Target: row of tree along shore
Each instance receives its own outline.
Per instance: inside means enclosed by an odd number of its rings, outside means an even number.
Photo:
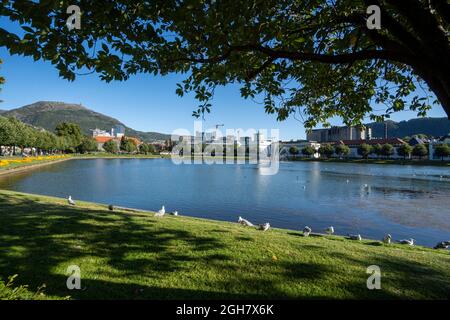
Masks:
[[[362,144],[357,149],[357,154],[364,159],[368,159],[372,155],[379,157],[384,157],[388,159],[396,153],[404,159],[409,159],[413,156],[421,159],[429,155],[427,145],[423,144],[418,144],[413,147],[408,144],[404,144],[397,148],[390,144],[378,144],[374,145]],[[334,145],[330,144],[324,144],[317,150],[310,146],[306,146],[300,150],[300,149],[294,146],[289,149],[289,153],[295,157],[301,154],[306,157],[310,157],[317,153],[322,157],[329,158],[336,156],[340,158],[347,158],[350,154],[350,148],[344,144],[338,144]],[[450,146],[446,144],[436,145],[434,149],[434,156],[441,158],[442,160],[446,157],[450,156]]]
[[[57,125],[55,129],[54,133],[43,129],[34,127],[24,123],[14,118],[0,117],[0,156],[17,156],[15,155],[27,156],[57,154],[79,153],[98,152],[98,143],[91,137],[85,135],[84,136],[78,124],[64,122]],[[103,147],[105,151],[112,153],[140,153],[147,154],[156,152],[154,145],[145,143],[137,144],[136,139],[132,139],[124,136],[119,143],[112,141],[107,142]]]
[[[64,122],[57,125],[54,133],[28,125],[14,118],[0,117],[0,156],[31,155],[38,155],[72,153],[84,153],[100,151],[97,142],[91,137],[83,135],[78,124]],[[390,144],[381,144],[371,145],[362,143],[357,149],[357,154],[365,159],[372,155],[389,159],[395,154],[409,160],[412,156],[422,159],[427,156],[429,151],[426,144],[418,144],[413,147],[406,143],[396,148]],[[129,137],[123,136],[119,142],[112,140],[105,142],[102,147],[104,151],[115,154],[120,153],[137,154],[153,154],[158,153],[154,145],[145,143],[138,143],[136,139]],[[324,144],[317,150],[310,146],[306,146],[300,150],[297,146],[292,146],[288,152],[295,157],[301,154],[306,157],[310,157],[317,153],[322,157],[329,158],[336,156],[340,158],[348,158],[351,152],[350,148],[344,144]],[[450,156],[450,145],[442,144],[434,147],[434,156],[443,159]],[[236,147],[234,152],[236,156]]]

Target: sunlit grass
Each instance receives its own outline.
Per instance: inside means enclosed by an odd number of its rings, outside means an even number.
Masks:
[[[133,299],[162,299],[275,298],[389,299],[402,298],[425,299],[450,298],[450,258],[448,251],[419,247],[407,247],[399,245],[386,245],[370,240],[356,242],[339,237],[302,237],[299,231],[272,229],[265,232],[231,223],[214,221],[180,216],[157,218],[148,213],[111,212],[103,205],[78,202],[76,207],[66,205],[66,200],[0,190],[0,278],[4,279],[17,273],[16,285],[26,284],[32,292],[45,283],[45,295],[62,298],[69,295],[75,299],[112,298]],[[68,265],[77,265],[81,268],[82,290],[69,291],[66,287]],[[371,265],[379,265],[382,273],[382,290],[367,290],[367,267]]]

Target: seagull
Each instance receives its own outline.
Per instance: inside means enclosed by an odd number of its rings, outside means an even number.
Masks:
[[[361,241],[362,239],[361,235],[360,234],[354,235],[348,234],[348,238],[351,240],[356,240]]]
[[[348,178],[346,181],[347,184],[350,182]]]
[[[69,195],[68,199],[67,200],[69,205],[76,205],[76,204],[73,200],[71,196]]]
[[[404,244],[412,246],[414,245],[414,239],[410,238],[412,239],[405,239],[398,241],[400,244]]]
[[[440,242],[433,248],[436,249],[448,249],[448,248],[450,245],[450,241],[442,241],[444,242]]]
[[[387,244],[390,244],[391,242],[392,236],[389,234],[388,234],[383,238],[383,242]]]
[[[178,216],[178,212],[176,211],[175,211],[171,213],[171,215],[176,216]]]
[[[160,217],[164,216],[165,212],[165,208],[163,205],[162,207],[155,215],[155,217]]]
[[[263,231],[267,231],[270,227],[270,224],[268,223],[263,224],[259,225],[259,228],[258,229]]]
[[[331,226],[329,227],[325,230],[328,235],[330,235],[334,233],[334,228],[335,227]]]
[[[308,237],[310,234],[312,230],[310,227],[306,226],[305,226],[303,230],[303,235],[304,237]]]
[[[306,186],[304,184],[302,188],[305,190],[306,188]]]
[[[239,223],[245,226],[254,226],[251,222],[239,216],[238,220],[238,224]]]

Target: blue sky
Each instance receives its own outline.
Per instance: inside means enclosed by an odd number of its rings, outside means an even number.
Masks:
[[[107,83],[103,82],[94,74],[79,77],[73,82],[59,78],[57,70],[48,62],[39,61],[35,62],[31,57],[11,56],[4,48],[0,48],[0,57],[3,61],[0,71],[1,75],[7,79],[0,93],[0,109],[7,110],[44,100],[51,101],[59,101],[71,103],[80,103],[93,110],[116,118],[128,126],[137,130],[170,133],[177,128],[183,128],[193,132],[193,121],[192,112],[198,104],[192,96],[178,97],[175,93],[176,83],[182,81],[185,76],[173,74],[165,77],[143,74],[135,76],[125,82],[117,82]],[[253,101],[241,98],[238,85],[230,85],[216,89],[212,112],[205,116],[204,128],[210,128],[217,124],[225,124],[225,128],[236,129],[279,129],[280,137],[285,140],[305,138],[305,131],[302,123],[292,118],[282,122],[277,122],[275,115],[265,115],[263,106]],[[399,121],[416,117],[415,113],[406,111],[393,115],[392,120]],[[428,115],[432,117],[442,117],[446,115],[441,107],[435,107]],[[332,124],[341,125],[340,119],[333,119]]]

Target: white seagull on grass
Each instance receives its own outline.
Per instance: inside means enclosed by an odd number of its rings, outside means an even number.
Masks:
[[[253,224],[249,221],[239,216],[238,221],[238,223],[243,225],[246,226],[254,226],[254,224]]]
[[[155,212],[155,217],[160,217],[164,216],[165,212],[165,208],[163,205],[162,207],[156,214]]]
[[[312,230],[310,227],[306,226],[305,226],[303,230],[303,235],[304,237],[308,237],[310,234]]]
[[[348,238],[351,240],[355,240],[360,241],[362,240],[362,238],[360,234],[354,235],[348,234]]]
[[[69,205],[76,205],[76,204],[70,195],[69,196],[67,200]]]
[[[331,226],[329,227],[325,230],[328,235],[332,235],[334,232],[334,228],[335,227]]]
[[[268,223],[263,224],[259,225],[259,228],[258,229],[263,231],[267,231],[270,227],[270,224]]]
[[[389,234],[388,234],[383,238],[383,242],[387,244],[390,244],[392,239],[392,236]]]
[[[444,242],[440,242],[433,248],[436,249],[448,249],[448,248],[450,245],[450,241],[442,241]]]
[[[398,241],[400,244],[404,244],[412,246],[414,245],[414,242],[415,240],[411,238],[412,239],[405,239]]]

